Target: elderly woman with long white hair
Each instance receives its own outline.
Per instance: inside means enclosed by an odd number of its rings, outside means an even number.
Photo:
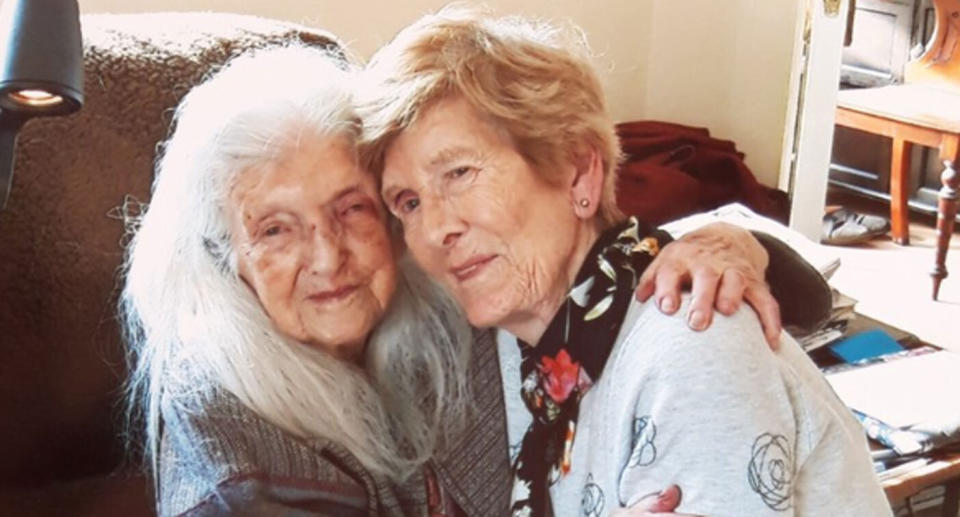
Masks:
[[[667,483],[683,489],[679,512],[713,516],[881,516],[891,512],[871,466],[863,431],[795,341],[785,335],[780,351],[768,350],[756,313],[745,305],[729,316],[719,315],[705,332],[691,333],[683,323],[632,297],[637,281],[668,236],[618,211],[614,196],[619,147],[601,88],[580,33],[518,18],[496,18],[449,8],[406,27],[373,57],[367,69],[368,91],[363,97],[364,153],[372,171],[381,175],[384,203],[401,223],[407,248],[426,272],[447,288],[476,327],[499,327],[498,345],[513,462],[512,516],[600,516],[658,495]]]
[[[375,180],[358,167],[353,144],[360,129],[351,105],[351,70],[343,59],[318,50],[291,48],[238,58],[186,95],[177,111],[174,133],[163,148],[149,208],[143,214],[130,247],[122,307],[136,361],[131,381],[132,409],[145,419],[145,452],[157,481],[159,514],[274,514],[287,507],[337,515],[396,514],[403,504],[384,480],[406,480],[419,470],[465,411],[470,330],[439,291],[399,257],[390,239]]]
[[[130,418],[141,431],[145,457],[156,482],[159,515],[406,515],[503,514],[509,485],[509,468],[495,346],[490,332],[472,332],[455,304],[404,256],[402,241],[392,239],[377,180],[359,165],[356,147],[361,128],[353,107],[354,70],[343,58],[318,49],[291,48],[262,51],[235,59],[185,96],[176,113],[174,131],[162,148],[149,207],[134,219],[121,307],[131,351]],[[705,261],[707,268],[745,262],[744,277],[763,271],[765,255],[753,265],[727,252]],[[481,467],[473,465],[484,453],[495,459]],[[684,271],[688,263],[679,257],[672,267]],[[710,249],[695,243],[684,249]],[[746,247],[756,246],[747,233]]]

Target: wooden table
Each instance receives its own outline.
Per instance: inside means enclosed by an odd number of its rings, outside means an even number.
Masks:
[[[948,453],[937,457],[932,463],[884,481],[881,484],[891,505],[902,503],[912,496],[928,488],[943,485],[945,489],[944,500],[941,513],[942,517],[957,517],[960,506],[960,453]]]
[[[881,485],[891,506],[903,503],[913,496],[929,488],[943,485],[945,489],[944,500],[941,513],[942,517],[957,517],[960,503],[960,452],[945,452],[930,454],[934,461],[924,466],[882,481]],[[851,320],[845,333],[845,337],[868,330],[880,328],[886,332],[904,347],[910,349],[925,346],[936,346],[923,342],[915,335],[864,315],[857,313],[855,318]],[[841,362],[828,352],[827,347],[823,347],[812,352],[810,356],[819,367],[830,366]],[[871,448],[883,448],[880,444],[871,440]]]

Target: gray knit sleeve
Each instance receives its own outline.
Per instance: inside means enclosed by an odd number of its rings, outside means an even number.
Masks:
[[[205,497],[194,506],[181,514],[188,517],[241,516],[327,516],[360,517],[368,515],[365,494],[360,490],[358,494],[353,487],[342,485],[319,483],[314,480],[269,478],[265,476],[250,475],[225,481],[212,488]]]
[[[159,515],[367,515],[370,507],[365,483],[340,457],[325,448],[306,443],[265,421],[228,394],[215,393],[174,400],[167,398],[162,401],[163,429],[159,461],[157,505]]]

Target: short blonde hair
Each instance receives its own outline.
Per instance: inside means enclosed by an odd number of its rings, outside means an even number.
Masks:
[[[480,12],[453,7],[425,16],[403,30],[370,59],[357,101],[364,128],[360,147],[364,164],[378,175],[382,172],[385,152],[400,132],[412,125],[427,108],[443,98],[459,96],[509,135],[517,150],[544,179],[556,184],[559,165],[581,158],[588,149],[596,149],[603,161],[604,183],[598,214],[602,225],[606,226],[623,219],[615,203],[616,172],[620,159],[620,148],[612,120],[609,115],[600,81],[590,61],[589,50],[582,33],[573,27],[562,28],[542,22],[516,17],[495,18]]]

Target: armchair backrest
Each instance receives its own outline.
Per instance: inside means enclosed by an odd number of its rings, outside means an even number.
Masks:
[[[7,208],[0,212],[0,459],[0,484],[32,485],[109,471],[117,465],[121,450],[118,434],[120,386],[124,377],[124,354],[115,319],[124,229],[117,211],[127,196],[142,202],[148,201],[157,144],[167,136],[174,107],[191,87],[228,58],[250,48],[294,40],[317,46],[338,45],[332,34],[293,24],[249,16],[208,13],[158,13],[129,15],[91,15],[83,17],[86,106],[73,116],[30,120],[19,136],[12,190]]]

